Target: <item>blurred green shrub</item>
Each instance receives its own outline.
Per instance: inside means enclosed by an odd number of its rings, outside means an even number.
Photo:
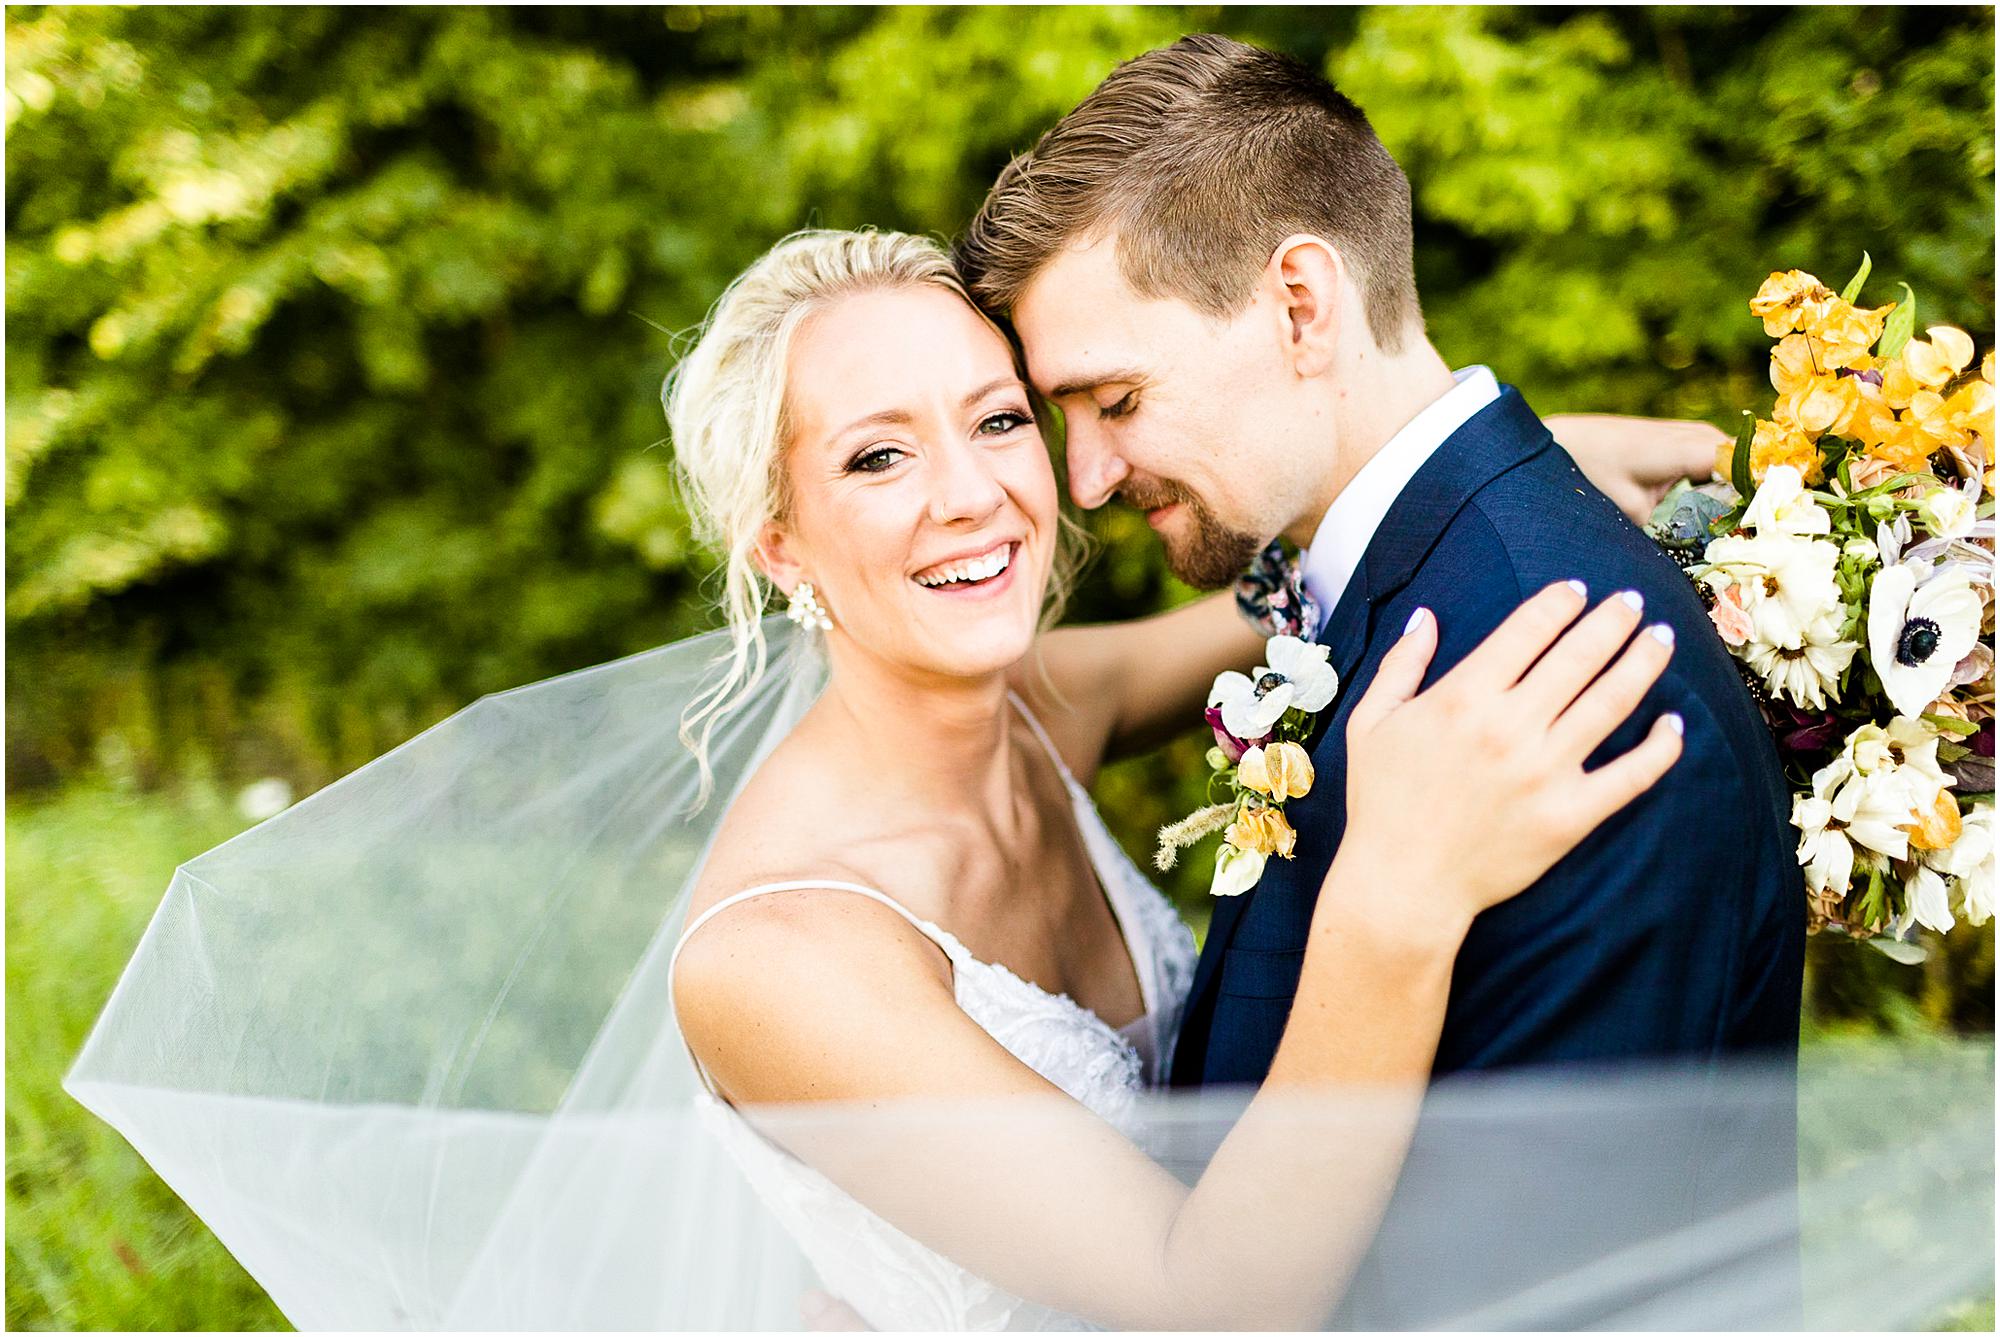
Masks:
[[[809,223],[953,232],[1003,162],[1124,58],[1190,29],[1219,27],[1323,66],[1364,104],[1417,183],[1421,279],[1433,330],[1449,357],[1491,360],[1542,408],[1632,409],[1724,418],[1758,392],[1764,342],[1742,304],[1772,266],[1846,272],[1860,248],[1926,294],[1927,313],[1985,331],[1993,303],[1991,10],[925,9],[337,9],[10,7],[7,20],[7,622],[15,680],[6,711],[10,780],[32,784],[87,770],[110,735],[150,773],[187,747],[218,749],[224,770],[323,782],[475,695],[679,636],[704,623],[703,565],[669,485],[656,392],[676,331],[692,326],[730,276],[785,230]],[[1080,612],[1123,616],[1175,598],[1142,527],[1104,516],[1108,554]]]
[[[478,695],[661,642],[708,624],[706,574],[672,487],[656,390],[676,345],[739,268],[791,227],[875,225],[950,235],[973,210],[996,170],[1121,60],[1191,29],[1219,29],[1291,52],[1328,72],[1366,107],[1415,182],[1419,273],[1433,335],[1452,361],[1490,361],[1539,407],[1732,417],[1764,396],[1767,341],[1744,303],[1776,266],[1844,275],[1866,248],[1880,277],[1922,290],[1926,315],[1991,336],[1994,238],[1991,9],[1476,9],[1432,8],[334,9],[13,7],[7,13],[7,756],[14,791],[96,771],[114,753],[150,783],[198,751],[229,777],[281,773],[310,790]],[[1138,517],[1115,510],[1090,517],[1103,555],[1075,603],[1078,618],[1123,617],[1182,599]],[[1158,818],[1190,807],[1200,750],[1191,746],[1107,772],[1102,792],[1115,827],[1141,853]],[[1175,886],[1192,907],[1207,869],[1193,859]]]

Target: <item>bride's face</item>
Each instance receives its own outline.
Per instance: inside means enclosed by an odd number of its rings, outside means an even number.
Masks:
[[[896,666],[955,676],[977,676],[1005,669],[1025,655],[1035,636],[1055,547],[1058,499],[1053,470],[1009,347],[962,299],[927,285],[850,296],[811,318],[792,339],[788,392],[788,513],[766,533],[767,567],[783,588],[808,579],[835,626],[829,635]]]

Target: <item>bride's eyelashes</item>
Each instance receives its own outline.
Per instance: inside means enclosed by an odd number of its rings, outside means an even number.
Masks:
[[[843,473],[859,473],[878,474],[887,470],[904,452],[897,448],[886,446],[866,446],[843,466]]]
[[[842,473],[878,474],[884,472],[906,453],[895,446],[872,445],[863,448],[842,466]],[[981,420],[975,430],[977,436],[992,437],[1008,435],[1034,423],[1034,418],[1024,410],[1008,409],[994,412]]]
[[[1004,435],[1033,424],[1034,418],[1024,410],[1007,409],[998,411],[983,418],[976,429],[976,435],[992,436]]]

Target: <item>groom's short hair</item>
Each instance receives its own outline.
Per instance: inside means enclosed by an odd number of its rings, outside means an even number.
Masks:
[[[1067,244],[1101,230],[1116,232],[1121,272],[1134,289],[1149,297],[1175,296],[1218,318],[1240,312],[1278,242],[1297,232],[1323,236],[1337,247],[1357,279],[1371,330],[1379,346],[1394,352],[1420,313],[1413,271],[1409,183],[1357,105],[1296,59],[1213,34],[1194,34],[1119,65],[1094,92],[1005,168],[954,253],[974,298],[995,315],[1009,312],[1033,278]]]

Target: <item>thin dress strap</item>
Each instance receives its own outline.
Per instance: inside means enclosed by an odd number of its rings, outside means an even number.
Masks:
[[[894,911],[940,948],[956,970],[969,959],[969,952],[954,936],[934,923],[920,918],[895,899],[875,889],[859,884],[827,879],[807,879],[761,884],[729,895],[707,909],[685,928],[675,946],[669,962],[669,991],[671,996],[671,982],[680,954],[693,934],[719,913],[741,902],[770,893],[803,890],[829,890],[851,892],[871,899]],[[721,1099],[704,1066],[688,1045],[688,1055],[698,1077],[711,1096]]]
[[[1020,695],[1010,689],[1007,697],[1017,709],[1045,750],[1067,785],[1075,785],[1074,778],[1051,738]]]

